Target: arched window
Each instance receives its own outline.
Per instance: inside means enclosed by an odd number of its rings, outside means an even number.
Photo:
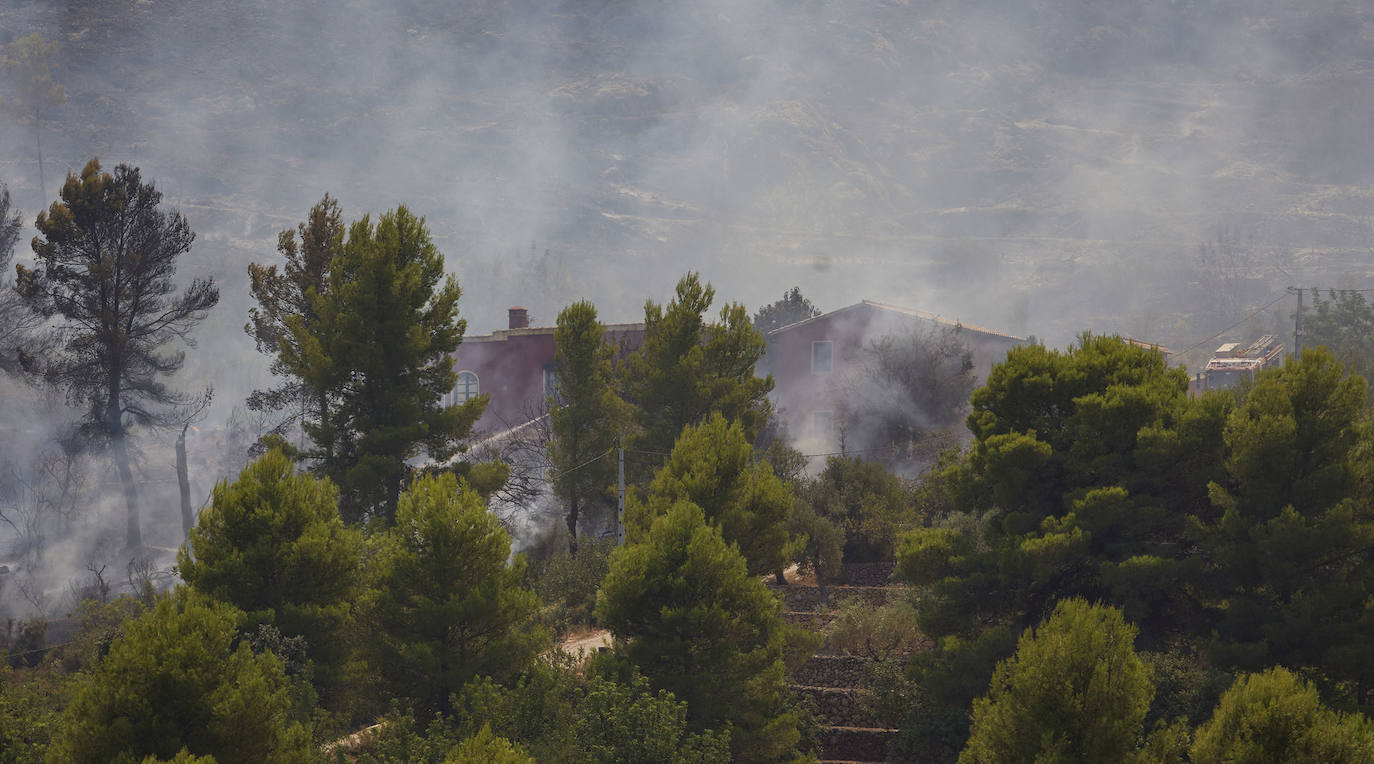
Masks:
[[[459,371],[453,398],[455,404],[461,404],[466,402],[476,396],[480,393],[478,376],[473,371]]]

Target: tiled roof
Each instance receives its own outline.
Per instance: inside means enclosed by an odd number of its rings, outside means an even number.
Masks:
[[[904,316],[913,317],[982,334],[999,337],[1018,342],[1024,342],[1025,338],[948,318],[926,311],[869,300],[863,300],[855,304],[774,329],[768,334],[777,334],[791,330],[813,322],[834,317],[847,312],[866,307]]]
[[[514,329],[504,329],[496,330],[489,334],[468,336],[463,337],[463,343],[475,342],[480,343],[506,341],[512,337],[523,336],[545,335],[554,334],[556,327],[551,326],[543,327],[529,327]],[[604,328],[606,332],[615,333],[638,330],[642,331],[646,326],[642,323],[622,323],[620,324],[605,324]]]

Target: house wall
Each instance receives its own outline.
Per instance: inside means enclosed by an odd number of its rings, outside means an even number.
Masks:
[[[834,450],[839,446],[834,430],[826,427],[825,412],[834,412],[839,379],[858,364],[860,351],[868,342],[906,330],[914,325],[933,328],[949,328],[947,324],[891,311],[865,304],[821,316],[798,325],[778,330],[768,338],[776,355],[775,384],[772,400],[794,443],[804,451],[814,453]],[[1003,360],[1007,351],[1021,342],[1016,338],[965,328],[960,337],[971,353],[977,383],[982,384],[993,364]],[[831,369],[824,373],[812,369],[812,344],[824,341],[833,342]],[[873,444],[845,444],[850,448],[864,448]]]
[[[832,316],[823,316],[789,330],[776,333],[769,338],[776,360],[774,375],[775,386],[771,397],[779,419],[786,425],[791,439],[805,450],[825,450],[833,447],[831,433],[814,431],[812,424],[814,414],[834,410],[832,387],[844,369],[856,364],[859,350],[868,336],[872,315],[866,310],[855,310]],[[829,372],[817,372],[812,370],[812,344],[819,341],[832,341],[831,368]]]
[[[554,330],[551,326],[503,330],[465,339],[453,355],[455,372],[471,371],[478,375],[479,392],[491,396],[487,408],[476,426],[477,430],[489,433],[500,432],[528,421],[543,411],[548,393],[545,388],[545,370],[553,368],[555,353]],[[642,325],[608,325],[605,336],[620,353],[636,349],[643,344],[644,332]]]
[[[527,421],[541,411],[544,398],[544,368],[552,364],[555,352],[553,330],[536,333],[540,330],[511,330],[509,334],[470,338],[462,343],[454,354],[454,372],[471,371],[477,374],[479,393],[490,395],[490,401],[476,428],[483,431],[497,432]]]

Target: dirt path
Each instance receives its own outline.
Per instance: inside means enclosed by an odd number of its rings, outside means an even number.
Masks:
[[[600,647],[611,647],[612,637],[608,630],[602,629],[584,628],[572,632],[561,641],[559,645],[560,649],[575,656],[580,652],[588,656],[595,654]]]

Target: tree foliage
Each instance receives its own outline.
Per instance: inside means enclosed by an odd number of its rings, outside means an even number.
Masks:
[[[86,422],[110,439],[126,498],[128,546],[142,544],[136,492],[126,447],[126,416],[142,422],[160,422],[169,406],[188,404],[190,399],[170,389],[164,380],[181,368],[185,353],[168,347],[175,341],[193,344],[190,332],[218,302],[220,292],[211,280],[196,279],[177,296],[173,282],[178,260],[190,250],[194,235],[180,213],[159,210],[162,196],[151,183],[144,183],[137,168],[121,164],[111,173],[102,173],[99,162],[93,158],[78,175],[69,173],[58,201],[38,216],[34,270],[18,267],[18,289],[35,313],[64,318],[64,343],[44,364],[49,380],[66,390],[71,401],[90,406]]]
[[[612,555],[610,571],[598,596],[597,616],[618,640],[616,648],[656,686],[686,702],[690,729],[729,731],[731,752],[738,761],[776,761],[792,757],[799,742],[798,715],[788,702],[783,659],[786,635],[779,602],[759,579],[750,575],[744,558],[724,540],[720,530],[707,522],[703,509],[683,499],[656,519],[644,540],[621,547]]]
[[[1190,752],[1190,760],[1198,764],[1229,762],[1290,762],[1296,764],[1339,762],[1365,762],[1374,760],[1374,727],[1364,715],[1336,713],[1323,705],[1314,686],[1282,668],[1274,668],[1263,673],[1243,676],[1224,694],[1211,719],[1198,729]]]
[[[967,412],[969,397],[975,386],[973,359],[958,327],[924,328],[916,323],[903,330],[868,342],[859,352],[857,365],[842,372],[834,391],[840,435],[846,449],[891,448],[890,457],[913,456],[935,434],[952,430]]]
[[[444,275],[444,258],[432,242],[424,222],[402,206],[381,216],[375,226],[367,216],[351,225],[346,239],[330,263],[326,293],[312,296],[314,323],[299,315],[286,318],[288,334],[279,344],[280,362],[311,389],[329,389],[328,414],[322,418],[307,418],[305,429],[317,447],[310,455],[318,460],[320,472],[334,480],[341,490],[341,511],[350,523],[375,517],[386,523],[392,522],[403,483],[409,472],[406,461],[422,453],[442,463],[454,454],[486,406],[484,395],[458,405],[442,406],[442,398],[456,384],[451,355],[461,341],[467,323],[458,317],[457,304],[461,291],[455,279]]]
[[[799,287],[795,286],[783,294],[779,300],[760,308],[755,314],[752,320],[754,328],[765,337],[772,330],[819,315],[821,311],[807,298],[803,296]]]
[[[842,535],[844,560],[850,562],[893,561],[900,535],[917,523],[917,511],[912,493],[902,481],[877,462],[853,457],[836,456],[827,458],[825,467],[815,478],[803,483],[802,496],[819,514],[833,524]]]
[[[46,757],[53,762],[138,762],[149,756],[170,760],[184,749],[190,754],[215,757],[218,762],[308,762],[316,756],[304,727],[288,718],[291,705],[280,660],[269,653],[255,655],[246,643],[236,640],[240,613],[231,607],[184,592],[162,598],[150,612],[123,625],[120,636],[110,644],[109,653],[83,682],[65,713],[63,728]]]
[[[1366,604],[1374,597],[1374,518],[1368,484],[1360,476],[1372,474],[1364,379],[1351,375],[1327,350],[1317,348],[1259,377],[1225,424],[1225,479],[1211,484],[1212,501],[1220,517],[1197,520],[1193,537],[1205,546],[1213,564],[1205,590],[1217,603],[1213,655],[1224,664],[1255,671],[1273,665],[1310,667],[1353,684],[1355,702],[1365,703],[1374,684],[1374,664],[1363,647],[1374,620]]]
[[[424,718],[435,712],[447,715],[452,711],[451,696],[469,680],[484,675],[504,680],[516,677],[545,646],[546,636],[531,620],[539,607],[538,598],[522,584],[523,558],[510,562],[510,538],[480,497],[447,475],[419,477],[400,499],[395,526],[380,557],[371,614],[377,631],[372,660],[394,697],[412,700],[417,717]]]
[[[611,490],[615,481],[616,464],[608,456],[625,432],[629,410],[617,393],[611,360],[613,349],[605,338],[605,332],[592,303],[581,301],[567,307],[559,314],[555,333],[557,388],[549,401],[552,436],[548,456],[553,470],[552,491],[568,505],[566,517],[570,553],[577,553],[579,523],[585,510],[591,510],[594,518],[601,519],[613,505]]]
[[[966,458],[941,467],[940,491],[952,504],[946,517],[904,535],[897,554],[902,578],[922,591],[917,617],[921,630],[937,641],[934,649],[913,659],[909,675],[922,689],[908,729],[913,750],[946,752],[961,747],[968,720],[964,710],[992,673],[994,663],[1010,654],[1017,633],[1047,617],[1058,600],[1077,596],[1114,605],[1142,629],[1144,642],[1156,646],[1198,627],[1205,617],[1194,591],[1205,566],[1186,539],[1189,515],[1208,512],[1207,483],[1221,476],[1222,432],[1231,403],[1221,395],[1189,401],[1184,374],[1167,368],[1160,354],[1114,338],[1085,336],[1065,353],[1030,344],[1014,349],[990,373],[986,385],[974,392],[968,424],[975,438]]]
[[[235,482],[221,481],[213,490],[211,500],[178,556],[178,572],[188,585],[214,599],[230,604],[246,612],[246,625],[271,624],[285,636],[305,638],[308,657],[335,671],[345,656],[344,629],[350,617],[351,602],[357,594],[362,541],[357,531],[344,527],[337,510],[337,494],[330,482],[295,472],[293,463],[279,451],[273,450],[246,467]]]
[[[663,762],[667,764],[704,764],[731,761],[728,740],[710,731],[691,733],[687,724],[687,704],[678,700],[667,690],[652,691],[646,679],[637,675],[624,684],[593,676],[577,706],[577,719],[573,731],[580,760],[602,762],[606,764],[635,764],[639,762]]]
[[[921,629],[937,639],[936,649],[913,660],[911,674],[925,703],[960,706],[967,688],[954,673],[986,673],[1010,629],[1022,628],[1056,600],[1079,595],[1119,607],[1141,627],[1141,640],[1155,650],[1195,652],[1222,670],[1260,670],[1280,664],[1313,672],[1331,699],[1348,707],[1367,703],[1374,678],[1362,637],[1373,627],[1366,605],[1374,593],[1374,525],[1367,510],[1373,463],[1364,382],[1321,348],[1258,375],[1253,384],[1237,392],[1184,398],[1182,378],[1151,352],[1106,338],[1087,338],[1065,355],[1035,347],[1015,349],[974,396],[970,425],[976,437],[966,461],[944,466],[940,491],[953,506],[939,522],[904,536],[898,558],[903,577],[922,590],[919,618]],[[957,717],[940,730],[927,723],[939,712],[925,707],[911,722],[928,747],[960,737]],[[1170,691],[1180,694],[1204,678],[1199,674]],[[1189,705],[1181,696],[1166,703]]]
[[[491,732],[491,728],[487,724],[476,734],[461,741],[445,760],[445,764],[534,764],[535,760],[521,751],[519,747]]]
[[[767,395],[773,386],[771,378],[758,378],[753,368],[764,353],[764,340],[750,322],[744,306],[734,303],[722,307],[717,321],[708,323],[704,316],[714,300],[715,290],[693,271],[678,281],[674,299],[664,307],[648,300],[645,307],[645,340],[643,346],[629,357],[622,376],[623,396],[634,405],[634,419],[641,432],[634,442],[649,455],[666,454],[686,426],[700,423],[713,412],[740,423],[751,443],[766,423],[770,412]]]
[[[691,502],[703,510],[709,522],[720,528],[726,542],[738,546],[752,573],[759,574],[780,570],[787,561],[787,523],[793,500],[790,490],[773,472],[767,462],[754,461],[754,452],[740,423],[726,421],[720,414],[714,413],[700,425],[687,427],[649,486],[647,503],[627,509],[627,532],[633,539],[644,538],[657,516],[665,514],[679,501]]]
[[[291,326],[294,316],[306,337],[320,336],[323,318],[318,309],[329,296],[329,269],[343,242],[344,225],[338,201],[326,194],[295,231],[288,229],[279,232],[277,250],[284,262],[279,269],[277,264],[262,265],[253,263],[248,266],[250,293],[258,305],[251,308],[245,330],[254,339],[258,352],[272,356],[271,374],[285,379],[275,387],[250,393],[247,402],[249,409],[278,416],[272,430],[280,434],[289,424],[305,417],[308,410],[313,421],[324,422],[330,418],[330,375],[320,366],[310,366],[314,374],[303,376],[286,363],[286,358],[305,358],[308,352],[301,345],[302,335],[293,333]],[[318,444],[328,459],[332,443]]]
[[[919,528],[905,542],[900,561],[911,583],[932,588],[922,625],[931,635],[972,634],[985,619],[1010,622],[1021,629],[1044,617],[1056,599],[1077,595],[1119,603],[1154,636],[1177,627],[1186,603],[1170,600],[1165,582],[1191,580],[1195,563],[1182,559],[1185,518],[1206,503],[1206,482],[1220,474],[1221,433],[1229,403],[1219,396],[1192,403],[1185,397],[1186,379],[1180,371],[1166,369],[1161,355],[1111,337],[1087,337],[1064,354],[1035,345],[1014,349],[990,374],[987,384],[974,393],[969,425],[975,438],[967,463],[949,466],[958,510],[980,519],[960,527]],[[979,593],[991,585],[994,596]]]
[[[843,554],[846,538],[843,530],[827,516],[818,510],[804,486],[794,501],[787,527],[791,559],[798,564],[800,572],[808,572],[814,574],[822,598],[828,602],[829,596],[828,584],[843,576]]]
[[[35,32],[7,44],[2,70],[16,92],[13,108],[33,124],[35,135],[36,155],[39,167],[40,193],[47,198],[44,178],[42,149],[42,128],[52,109],[66,102],[65,88],[54,81],[52,74],[58,51],[58,42],[45,40],[39,33]]]
[[[39,345],[35,331],[42,323],[42,316],[31,310],[23,298],[13,288],[8,275],[14,249],[18,241],[22,225],[21,212],[12,209],[9,188],[0,182],[0,373],[13,374],[36,372],[43,349]]]
[[[1134,750],[1154,691],[1148,669],[1132,649],[1137,630],[1125,622],[1119,611],[1072,598],[1059,603],[1048,620],[1038,628],[1027,630],[1019,640],[1014,657],[999,663],[987,696],[974,703],[972,732],[959,762],[1024,762],[1125,761]]]
[[[1312,309],[1302,316],[1303,342],[1306,347],[1326,346],[1341,363],[1349,367],[1352,372],[1368,380],[1374,372],[1374,305],[1370,304],[1362,292],[1354,290],[1329,290],[1324,300],[1319,290],[1312,289]]]

